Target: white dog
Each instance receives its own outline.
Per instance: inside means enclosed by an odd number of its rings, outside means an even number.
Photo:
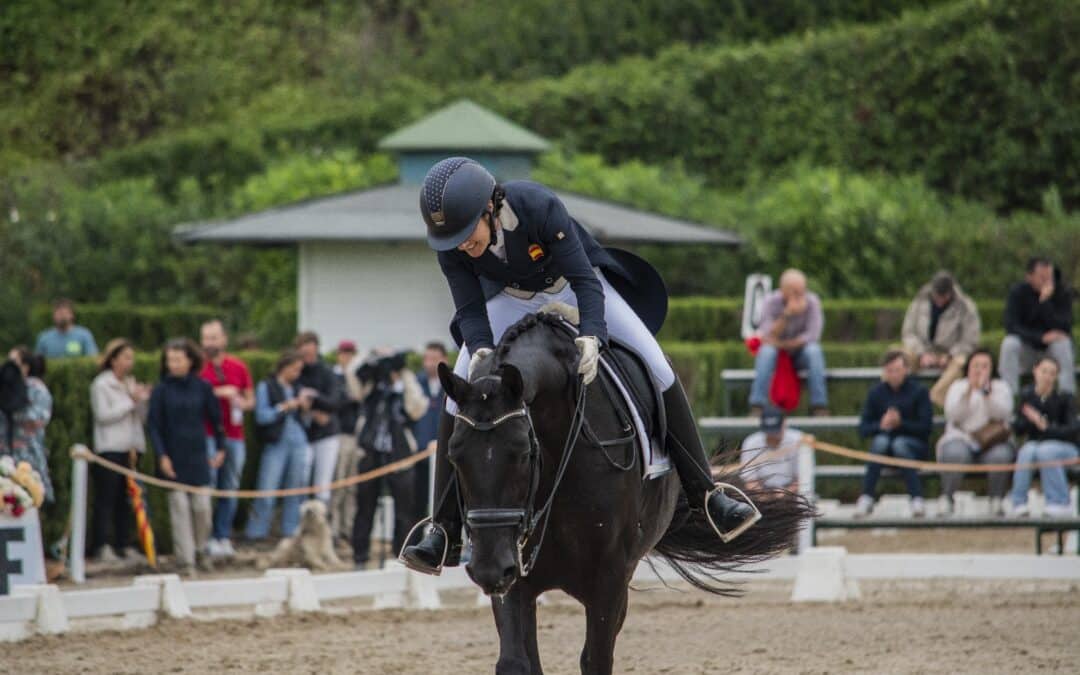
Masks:
[[[260,561],[258,567],[262,569],[273,567],[305,567],[317,571],[351,569],[339,559],[334,550],[331,530],[327,520],[327,509],[324,503],[313,498],[302,504],[299,531],[292,537],[284,538],[269,557]]]

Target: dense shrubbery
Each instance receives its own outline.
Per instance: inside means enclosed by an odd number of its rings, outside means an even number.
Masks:
[[[741,186],[757,171],[769,172],[797,157],[860,171],[882,169],[898,174],[921,173],[929,185],[1004,208],[1038,207],[1041,192],[1056,184],[1067,207],[1080,205],[1080,136],[1078,124],[1080,55],[1080,4],[1067,0],[968,0],[872,26],[849,27],[760,45],[711,49],[671,48],[654,59],[629,58],[612,65],[584,65],[563,77],[491,88],[483,100],[538,132],[561,140],[567,147],[601,153],[610,161],[665,162],[676,156],[717,185]]]
[[[115,337],[124,337],[131,341],[138,350],[157,350],[170,338],[180,336],[197,337],[202,323],[213,318],[221,319],[228,327],[233,323],[228,312],[220,308],[205,306],[116,305],[81,305],[77,307],[77,322],[91,330],[98,344],[99,349],[103,350],[107,341]],[[34,329],[42,329],[51,326],[51,306],[36,306],[31,313],[30,324]]]

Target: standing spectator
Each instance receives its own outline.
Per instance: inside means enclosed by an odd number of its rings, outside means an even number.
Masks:
[[[978,347],[981,331],[981,320],[974,302],[956,285],[952,276],[948,272],[940,271],[920,289],[906,311],[902,328],[902,342],[909,359],[918,369],[938,368],[943,370],[940,377],[930,390],[931,401],[938,406],[944,406],[947,392],[951,384],[960,378],[968,357]]]
[[[303,389],[307,389],[313,397],[307,429],[309,448],[309,478],[311,485],[326,485],[332,481],[337,462],[340,425],[336,414],[343,401],[343,393],[340,389],[332,369],[323,361],[319,352],[319,337],[313,332],[303,332],[296,338],[294,346],[304,360],[304,366],[297,384]],[[322,489],[315,497],[328,504],[330,500],[330,490]]]
[[[817,294],[808,291],[805,275],[799,270],[789,269],[780,276],[780,289],[769,294],[764,302],[761,335],[762,343],[755,360],[755,374],[749,401],[753,413],[759,414],[768,401],[768,391],[774,373],[779,352],[783,351],[789,354],[796,368],[807,370],[811,412],[816,415],[828,415],[828,405],[824,358],[820,343],[824,322],[821,301]]]
[[[1080,435],[1073,395],[1057,389],[1060,376],[1058,362],[1046,355],[1038,361],[1033,370],[1034,384],[1024,389],[1020,398],[1020,410],[1014,424],[1016,433],[1029,439],[1019,449],[1017,460],[1019,465],[1076,458],[1080,452],[1077,445]],[[1051,517],[1068,517],[1074,515],[1069,505],[1069,491],[1065,466],[1047,466],[1039,469],[1045,500],[1044,514]],[[1033,470],[1018,467],[1014,472],[1012,494],[1013,516],[1028,516],[1028,494]]]
[[[763,411],[760,421],[760,430],[749,435],[741,444],[740,458],[744,468],[741,475],[747,480],[749,489],[784,489],[794,491],[798,489],[798,464],[799,450],[804,444],[804,434],[798,430],[787,426],[783,411],[773,406],[767,406]]]
[[[417,380],[421,390],[428,399],[428,407],[426,412],[413,426],[413,432],[418,449],[435,448],[440,411],[443,407],[443,393],[437,371],[439,363],[447,363],[447,350],[442,342],[434,341],[427,344],[423,353],[422,368],[417,374]],[[418,515],[427,515],[430,509],[430,485],[431,467],[434,461],[434,455],[429,459],[416,464],[416,497],[415,510]]]
[[[94,419],[94,452],[109,461],[126,466],[134,464],[134,457],[145,452],[146,446],[143,424],[147,411],[150,389],[147,385],[137,383],[132,373],[135,361],[134,347],[127,339],[117,338],[108,343],[99,362],[99,370],[90,387],[91,406]],[[131,557],[134,549],[129,550],[131,525],[133,517],[127,494],[127,478],[97,464],[92,464],[90,468],[94,483],[93,517],[90,550],[100,561],[115,561],[116,556]],[[111,525],[113,530],[112,547],[109,546],[107,534]]]
[[[310,409],[312,397],[301,395],[297,381],[304,366],[302,356],[290,350],[279,358],[272,373],[259,383],[256,389],[255,419],[260,440],[264,444],[255,488],[262,491],[303,487],[307,483],[308,449],[307,435],[302,425],[301,413]],[[245,535],[248,540],[260,540],[269,536],[272,515],[276,497],[259,497],[254,502],[252,513],[246,524]],[[283,499],[281,536],[293,536],[299,524],[299,513],[302,496],[290,496]]]
[[[242,360],[227,353],[228,337],[221,320],[216,319],[203,323],[200,330],[201,347],[207,360],[199,376],[211,385],[220,405],[225,437],[224,447],[216,444],[212,428],[206,425],[207,456],[214,457],[220,449],[226,451],[224,464],[211,472],[211,485],[220,489],[233,490],[239,488],[246,452],[244,429],[244,412],[254,410],[255,400],[253,383],[248,367]],[[206,549],[211,557],[231,557],[236,554],[230,539],[237,506],[236,498],[218,498],[213,515],[213,527]]]
[[[1047,258],[1035,257],[1028,261],[1025,281],[1015,284],[1010,290],[1006,301],[1005,316],[1005,330],[1007,334],[1001,344],[1000,357],[1001,375],[1014,392],[1019,391],[1019,379],[1021,372],[1032,368],[1037,360],[1045,355],[1055,360],[1059,367],[1058,389],[1063,393],[1075,394],[1075,364],[1073,340],[1071,334],[1073,292],[1062,283],[1061,274]]]
[[[48,455],[45,444],[45,431],[51,419],[53,402],[50,392],[42,379],[45,373],[45,360],[43,356],[31,353],[28,347],[19,345],[10,350],[8,358],[18,369],[19,382],[12,383],[24,394],[17,397],[20,403],[10,417],[0,414],[0,455],[11,454],[16,462],[27,461],[40,475],[44,484],[46,501],[52,503],[55,498],[48,463]]]
[[[861,416],[859,431],[862,438],[871,438],[870,453],[877,455],[913,460],[925,459],[928,451],[928,442],[932,427],[932,408],[927,389],[911,376],[905,354],[898,350],[888,351],[882,361],[882,382],[876,384],[869,390]],[[856,504],[856,517],[868,516],[873,508],[882,465],[876,462],[867,462],[861,495]],[[915,469],[901,468],[911,502],[912,515],[919,518],[926,514],[919,475]]]
[[[404,354],[374,352],[354,373],[361,391],[363,414],[357,441],[363,454],[357,471],[366,472],[407,457],[418,449],[410,428],[411,424],[422,417],[430,403],[421,391],[415,375],[405,367]],[[414,500],[415,484],[414,471],[410,468],[357,486],[357,507],[352,539],[354,562],[359,567],[365,566],[369,558],[370,538],[378,497],[385,481],[394,500],[393,552],[400,551],[414,518]]]
[[[158,458],[160,473],[167,479],[194,487],[210,487],[212,469],[218,468],[225,462],[225,450],[220,450],[208,459],[205,426],[208,422],[218,448],[225,448],[225,442],[220,406],[209,383],[198,376],[201,366],[201,358],[198,348],[189,338],[179,338],[168,341],[163,350],[161,362],[161,379],[151,394],[148,419],[148,431]],[[189,575],[194,575],[196,562],[205,571],[212,571],[214,565],[204,551],[211,527],[211,500],[209,496],[175,489],[169,492],[168,501],[174,551],[178,565]]]
[[[945,432],[937,444],[937,460],[944,463],[979,464],[1010,463],[1014,455],[1009,424],[1013,410],[1013,393],[1003,380],[994,378],[993,353],[981,347],[971,354],[964,369],[963,378],[952,383],[947,393],[944,407],[947,424]],[[1008,488],[1008,473],[992,472],[987,475],[992,514],[1000,515],[1004,513],[1002,502]],[[939,515],[947,515],[953,513],[954,503],[953,497],[964,475],[957,472],[943,472],[941,476],[942,496]]]
[[[52,315],[54,327],[40,333],[36,343],[35,352],[47,358],[60,358],[98,355],[98,349],[92,333],[86,328],[75,324],[74,304],[70,299],[62,298],[54,301]]]
[[[340,431],[339,438],[339,453],[334,478],[340,480],[355,474],[359,459],[359,455],[356,437],[360,406],[356,393],[349,388],[347,373],[358,365],[356,344],[348,340],[343,340],[338,343],[335,365],[333,369],[338,388],[342,393],[342,403],[337,414]],[[350,540],[356,505],[356,485],[332,491],[331,498],[330,521],[334,536],[346,541]]]

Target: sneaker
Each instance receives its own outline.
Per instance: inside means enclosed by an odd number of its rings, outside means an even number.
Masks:
[[[815,417],[829,417],[831,413],[828,407],[822,406],[814,406],[811,410],[811,415]]]
[[[143,552],[136,548],[128,545],[123,551],[123,555],[124,559],[130,562],[145,562],[145,558]]]
[[[210,556],[205,554],[197,555],[197,568],[204,572],[211,573],[215,571],[215,566]]]
[[[990,500],[990,512],[993,517],[1001,517],[1005,515],[1003,499],[999,497],[992,497]]]
[[[954,515],[955,507],[953,499],[946,495],[941,495],[938,500],[937,513],[938,517],[949,517]]]
[[[236,551],[230,539],[218,539],[222,557],[229,558],[234,558],[236,555]]]
[[[221,557],[222,554],[219,540],[215,539],[209,539],[206,544],[205,549],[206,554],[211,557]]]
[[[115,553],[110,545],[106,544],[99,548],[95,557],[95,561],[102,563],[111,563],[119,561],[120,557]]]
[[[1010,516],[1021,518],[1030,516],[1030,509],[1027,503],[1022,504],[1014,505]]]
[[[868,495],[861,495],[856,502],[855,507],[854,518],[860,518],[865,517],[870,515],[874,506],[874,498]]]
[[[1050,518],[1071,518],[1074,514],[1074,513],[1070,505],[1046,504],[1043,509],[1044,516]]]
[[[913,497],[910,504],[912,518],[923,518],[926,514],[925,502],[923,498],[919,497]]]

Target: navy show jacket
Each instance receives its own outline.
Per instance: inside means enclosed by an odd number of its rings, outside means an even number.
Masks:
[[[603,341],[607,340],[603,288],[594,271],[594,267],[625,276],[620,266],[577,221],[570,217],[561,200],[546,187],[531,181],[510,181],[503,185],[506,194],[500,219],[507,258],[505,262],[488,250],[476,259],[459,250],[438,252],[438,261],[449,285],[456,309],[454,320],[468,349],[493,348],[494,342],[485,302],[507,287],[538,293],[551,286],[562,276],[566,279],[577,297],[581,334],[594,336]]]

